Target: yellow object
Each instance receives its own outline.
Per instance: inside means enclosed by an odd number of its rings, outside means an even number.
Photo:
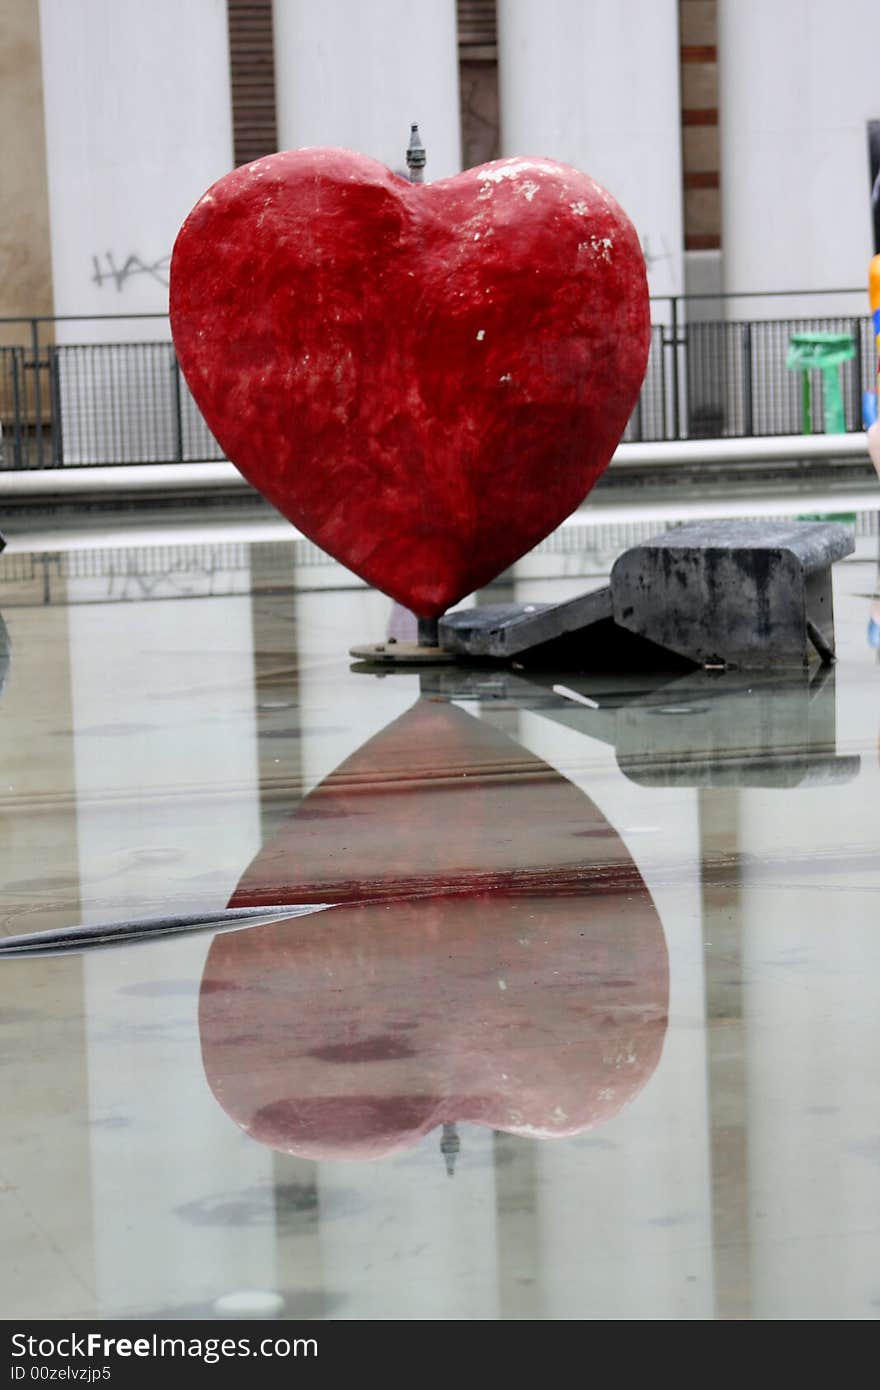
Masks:
[[[869,266],[869,300],[873,323],[877,353],[877,380],[878,392],[880,392],[880,254],[876,254],[872,259]]]
[[[869,266],[869,300],[872,314],[876,312],[880,307],[880,254],[876,254],[872,259]]]

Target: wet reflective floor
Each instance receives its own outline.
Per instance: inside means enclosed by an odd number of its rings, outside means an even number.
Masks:
[[[0,932],[286,903],[305,909],[292,919],[39,958],[0,958],[0,1303],[5,1317],[205,1317],[243,1304],[267,1316],[349,1319],[874,1319],[880,1314],[880,854],[877,516],[860,516],[857,552],[835,569],[838,665],[779,676],[663,671],[595,675],[481,668],[375,673],[352,666],[348,646],[406,630],[408,618],[302,543],[227,535],[122,548],[96,546],[0,556],[0,605],[9,639],[0,709]],[[527,560],[477,602],[565,598],[598,581],[639,532],[637,524],[579,533]]]

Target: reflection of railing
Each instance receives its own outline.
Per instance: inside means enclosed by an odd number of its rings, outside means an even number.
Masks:
[[[249,540],[185,541],[171,545],[140,544],[128,534],[116,544],[98,548],[83,548],[75,536],[64,550],[8,550],[0,554],[0,576],[6,612],[17,608],[71,602],[71,581],[76,583],[76,604],[132,601],[146,597],[162,599],[239,595],[249,592],[254,581],[252,566],[255,554],[259,555],[259,582],[277,593],[295,589],[326,588],[326,582],[310,578],[308,572],[337,566],[337,562],[307,539],[283,534],[280,540]],[[657,519],[602,523],[574,520],[552,533],[534,551],[530,572],[534,577],[558,575],[558,556],[577,560],[577,574],[605,578],[619,553],[657,535]],[[880,524],[876,509],[857,513],[853,529],[856,540],[869,540],[874,554]],[[362,587],[362,582],[340,567],[332,588]],[[794,520],[794,511],[783,516],[774,512],[774,520]],[[503,575],[495,582],[504,588],[510,580]]]
[[[81,465],[210,461],[223,455],[204,422],[180,373],[164,314],[86,319],[0,319],[0,416],[3,469],[38,469]],[[793,300],[821,304],[821,294],[682,297],[652,300],[653,322],[649,360],[643,389],[624,436],[626,442],[672,441],[689,438],[744,438],[797,434],[802,426],[799,376],[785,368],[787,347],[794,332],[827,331],[852,335],[856,355],[840,369],[846,430],[860,430],[861,394],[875,383],[874,336],[861,291],[827,292],[836,312],[808,317],[776,317]],[[813,393],[813,429],[822,430],[822,393],[818,380]],[[135,336],[130,324],[137,319],[139,333],[146,327],[148,341],[106,341],[119,336]],[[761,317],[747,317],[739,310],[757,307]],[[842,301],[852,305],[852,314],[838,313]]]

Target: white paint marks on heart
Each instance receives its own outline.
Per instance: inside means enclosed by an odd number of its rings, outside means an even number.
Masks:
[[[499,383],[509,383],[513,380],[510,372],[499,377]]]
[[[476,341],[482,341],[485,337],[485,329],[480,329],[476,334]]]
[[[538,185],[531,181],[528,181],[518,186],[520,192],[522,192],[527,201],[531,202],[538,191]]]
[[[503,978],[498,980],[498,986],[499,990],[503,991],[507,991],[507,986],[506,982]]]
[[[583,217],[587,215],[589,210],[587,203],[583,200],[579,200],[569,204],[570,210],[574,215]]]
[[[494,168],[484,171],[481,175],[481,186],[478,198],[484,200],[492,196],[493,185],[498,185],[504,180],[516,180],[521,175],[525,174],[542,172],[540,164],[521,160],[514,159],[507,163],[500,163]],[[530,202],[539,187],[530,181],[521,185],[525,195]],[[529,188],[534,191],[528,193]]]
[[[509,162],[501,162],[494,169],[487,171],[481,176],[483,181],[497,184],[506,179],[515,179],[521,174],[525,173],[540,172],[540,166],[533,162],[514,159]]]
[[[479,240],[482,233],[478,232],[477,231],[474,235],[473,239],[475,242]]]
[[[611,261],[611,250],[613,246],[613,242],[611,238],[601,238],[594,236],[588,241],[578,242],[578,252],[589,252],[607,262]]]

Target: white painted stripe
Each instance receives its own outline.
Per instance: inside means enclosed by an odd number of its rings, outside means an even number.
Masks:
[[[599,703],[591,698],[581,694],[561,684],[557,684],[552,687],[553,693],[560,695],[567,699],[594,709],[600,709]]]

